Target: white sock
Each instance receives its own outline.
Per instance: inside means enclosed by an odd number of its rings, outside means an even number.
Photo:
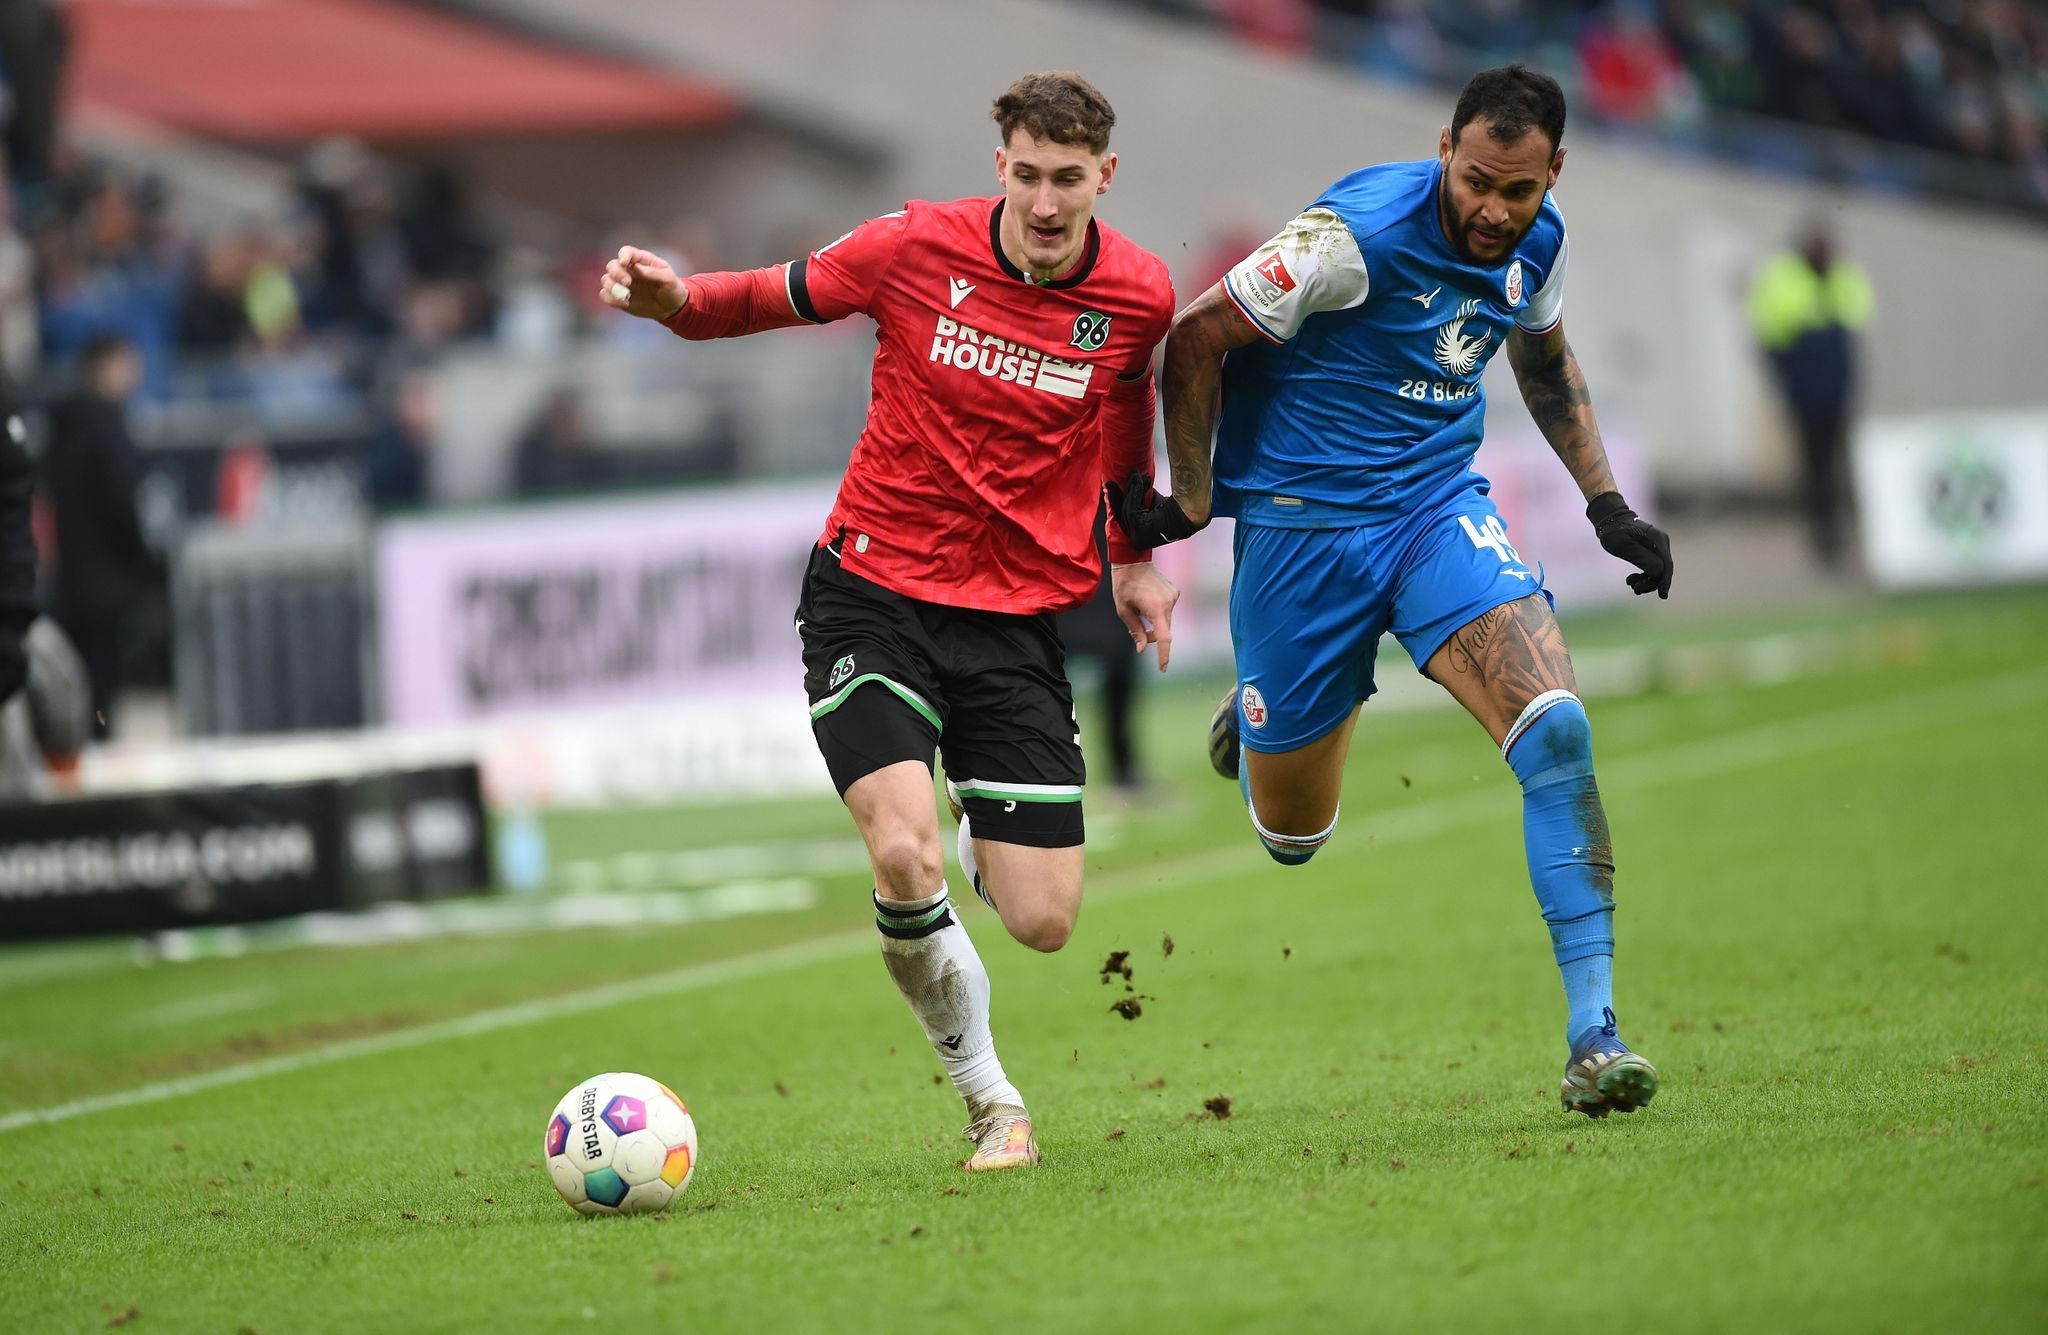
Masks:
[[[935,895],[916,901],[875,900],[884,963],[971,1112],[997,1102],[1023,1106],[1022,1097],[1006,1076],[996,1052],[990,1024],[990,985],[988,974],[965,929],[952,912],[943,883]]]

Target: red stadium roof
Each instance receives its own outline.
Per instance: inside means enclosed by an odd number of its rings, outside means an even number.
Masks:
[[[621,61],[558,48],[465,19],[379,0],[73,0],[66,8],[74,32],[67,92],[75,99],[204,136],[249,142],[296,141],[340,132],[382,140],[440,138],[509,132],[602,130],[724,123],[737,114],[738,98],[723,86]]]

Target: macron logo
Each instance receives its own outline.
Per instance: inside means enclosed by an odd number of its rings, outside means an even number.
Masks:
[[[967,283],[956,277],[951,277],[949,281],[950,309],[957,309],[964,299],[975,290],[975,285]]]

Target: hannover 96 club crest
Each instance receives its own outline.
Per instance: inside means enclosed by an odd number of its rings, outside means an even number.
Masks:
[[[1084,351],[1093,352],[1103,347],[1109,336],[1112,318],[1096,310],[1089,310],[1077,316],[1069,344]]]

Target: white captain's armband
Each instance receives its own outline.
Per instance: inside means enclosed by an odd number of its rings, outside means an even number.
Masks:
[[[1568,234],[1560,238],[1559,248],[1541,288],[1531,295],[1526,305],[1515,314],[1516,323],[1525,331],[1534,334],[1547,333],[1558,324],[1562,316],[1563,292],[1569,246]]]
[[[1354,308],[1366,300],[1370,277],[1354,236],[1341,218],[1328,208],[1311,208],[1293,219],[1282,231],[1225,274],[1224,287],[1231,300],[1261,333],[1277,343],[1292,338],[1310,313]]]

